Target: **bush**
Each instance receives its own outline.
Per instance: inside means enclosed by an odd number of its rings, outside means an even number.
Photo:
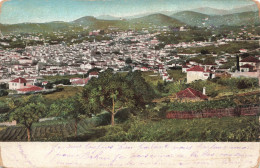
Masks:
[[[7,96],[9,93],[5,90],[1,89],[0,92],[0,97],[5,96]]]
[[[7,84],[3,83],[1,84],[0,85],[0,89],[8,89]]]
[[[223,108],[236,107],[236,103],[232,100],[228,99],[224,99],[222,100],[214,100],[210,101],[194,102],[187,102],[181,103],[177,101],[170,104],[170,106],[169,110],[172,111],[198,111],[208,109],[218,109]]]
[[[136,120],[112,127],[111,126],[101,127],[105,132],[103,137],[97,139],[97,141],[130,141],[134,142],[138,141],[145,142],[152,142],[156,141],[165,142],[171,142],[175,141],[180,142],[186,141],[191,142],[215,141],[222,142],[231,141],[235,142],[244,141],[257,141],[258,139],[259,121],[254,117],[227,117],[222,119],[214,118],[199,119],[189,120],[161,120],[157,122]]]
[[[217,85],[218,84],[229,87],[231,89],[245,89],[249,88],[258,87],[258,79],[256,78],[233,78],[225,79],[227,78],[223,78],[216,80]],[[215,82],[215,81],[211,80],[214,82]]]
[[[201,92],[203,91],[203,87],[206,87],[206,95],[212,97],[216,97],[222,89],[221,86],[215,83],[208,81],[204,81],[200,80],[198,81],[193,82],[188,86],[190,87],[197,90]]]
[[[7,113],[9,111],[9,107],[7,103],[2,101],[0,103],[0,114],[5,113]]]

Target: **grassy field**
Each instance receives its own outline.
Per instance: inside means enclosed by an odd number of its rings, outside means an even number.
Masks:
[[[182,70],[169,70],[167,71],[171,78],[173,78],[174,81],[184,80],[186,77],[186,73],[182,73]]]
[[[66,99],[70,97],[72,97],[76,95],[77,93],[81,93],[81,92],[83,89],[83,87],[78,87],[74,86],[76,87],[71,86],[62,87],[64,88],[64,90],[60,92],[55,92],[51,94],[44,95],[44,98],[48,99],[46,100],[51,100]]]
[[[146,72],[142,72],[142,76],[145,80],[146,82],[153,86],[157,86],[158,82],[161,82],[162,84],[163,81],[161,77],[160,77],[158,73],[154,73],[153,71],[150,71]]]
[[[62,76],[56,75],[58,76],[44,76],[43,79],[49,81],[53,81],[65,79],[78,78],[83,78],[83,75],[68,75]]]

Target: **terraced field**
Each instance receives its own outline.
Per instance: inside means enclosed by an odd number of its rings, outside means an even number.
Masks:
[[[66,123],[62,123],[49,125],[45,124],[36,124],[36,125],[32,127],[32,141],[65,141],[73,137],[74,137],[74,122],[70,122]],[[14,127],[7,127],[7,128],[0,131],[0,141],[27,141],[27,132],[25,127],[20,126],[16,126]],[[91,133],[91,129],[99,125],[98,120],[94,119],[85,119],[87,120],[82,120],[78,125],[78,136],[84,135],[88,135],[88,133]]]

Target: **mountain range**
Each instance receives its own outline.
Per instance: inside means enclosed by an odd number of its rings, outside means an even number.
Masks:
[[[61,30],[69,30],[73,28],[79,28],[86,27],[90,29],[107,29],[110,27],[117,27],[121,29],[130,29],[154,28],[154,26],[182,26],[186,25],[206,27],[204,26],[219,26],[223,25],[234,26],[254,24],[259,24],[258,12],[256,6],[249,6],[245,6],[240,8],[236,8],[228,11],[224,10],[209,8],[200,8],[183,11],[176,12],[164,11],[158,13],[154,13],[144,14],[128,17],[120,18],[107,15],[99,16],[100,17],[87,16],[80,18],[70,22],[59,22],[37,23],[23,23],[19,24],[7,25],[0,24],[0,29],[3,33],[16,32],[42,32],[44,31],[49,32]]]

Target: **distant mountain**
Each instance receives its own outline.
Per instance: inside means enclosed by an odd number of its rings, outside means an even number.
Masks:
[[[242,6],[244,7],[235,8],[229,11],[229,14],[239,13],[248,12],[254,12],[258,11],[258,10],[257,6],[253,4],[254,5]]]
[[[168,16],[161,14],[153,14],[151,15],[145,16],[143,17],[130,20],[131,23],[137,23],[142,24],[140,23],[147,24],[161,26],[181,26],[186,24],[178,20]]]
[[[108,15],[102,15],[95,18],[98,18],[96,19],[105,20],[120,20],[121,18],[120,17],[116,17]]]
[[[201,13],[190,11],[182,11],[184,12],[179,12],[172,15],[171,17],[179,20],[189,25],[196,26],[212,26],[210,25],[217,26],[225,25],[234,26],[245,25],[254,24],[258,24],[259,22],[258,12],[245,12],[232,14],[222,15],[223,16],[217,15],[214,16],[210,15],[206,15]]]
[[[204,7],[200,8],[192,9],[191,11],[200,13],[208,15],[222,15],[231,14],[226,10],[218,9],[207,7]]]
[[[130,29],[134,29],[139,30],[143,28],[153,28],[156,26],[175,26],[177,27],[185,25],[198,26],[218,26],[225,25],[234,26],[254,24],[259,24],[259,19],[257,11],[253,11],[238,13],[222,15],[209,15],[198,12],[190,11],[181,11],[183,12],[174,13],[171,17],[160,13],[150,15],[132,19],[126,20],[112,20],[98,19],[92,16],[86,16],[78,19],[71,22],[60,22],[60,21],[45,23],[27,23],[8,25],[0,24],[0,29],[3,33],[18,32],[23,32],[27,33],[32,32],[50,32],[67,30],[76,29],[82,29],[83,27],[87,27],[91,30],[96,29],[104,29],[117,28],[125,30]],[[248,5],[248,8],[244,7],[243,6],[243,10],[249,10],[250,8]],[[232,11],[234,12],[239,9],[237,9]]]
[[[80,18],[71,22],[71,23],[78,24],[84,26],[90,26],[94,24],[99,20],[92,16],[86,16],[81,18]]]
[[[215,25],[226,25],[233,26],[246,25],[255,24],[259,24],[259,19],[258,12],[242,12],[244,13],[227,14],[229,15],[219,16],[215,16],[210,18],[208,22],[208,24]]]
[[[202,26],[205,21],[207,21],[210,17],[211,16],[207,15],[201,13],[190,11],[182,11],[184,12],[179,12],[172,15],[171,16],[171,17],[183,22],[189,25],[196,26]]]
[[[244,6],[236,8],[229,10],[218,9],[209,7],[205,7],[193,9],[189,10],[191,11],[200,13],[213,16],[218,15],[225,15],[238,13],[249,12],[253,12],[258,11],[258,9],[256,5],[246,5],[248,6]]]

